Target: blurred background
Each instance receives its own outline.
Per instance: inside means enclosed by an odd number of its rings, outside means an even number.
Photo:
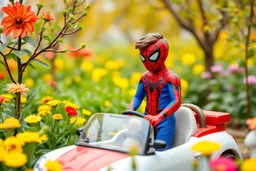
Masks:
[[[89,0],[80,2],[91,7],[87,11],[87,16],[81,20],[80,25],[83,29],[75,34],[65,37],[58,48],[66,48],[73,49],[85,43],[87,48],[74,53],[57,54],[52,52],[44,53],[38,58],[47,63],[48,67],[36,64],[25,71],[23,81],[29,89],[40,88],[33,105],[38,106],[43,97],[50,96],[62,100],[69,100],[92,112],[105,112],[120,113],[127,109],[129,103],[136,90],[141,74],[146,71],[139,57],[139,51],[135,49],[134,44],[141,37],[150,32],[161,32],[169,43],[169,55],[165,65],[179,75],[181,79],[183,103],[193,103],[204,109],[231,113],[233,127],[245,127],[245,120],[256,115],[256,60],[255,53],[256,43],[255,20],[256,7],[251,8],[249,1],[217,1],[209,0],[205,1],[175,0]],[[55,17],[55,21],[46,26],[49,38],[60,28],[63,22],[62,9],[70,7],[61,0],[50,1],[46,0],[35,1],[31,0],[24,0],[24,4],[31,4],[32,8],[36,9],[36,3],[44,4],[42,11],[48,11]],[[3,89],[10,80],[4,67],[0,65],[1,94],[7,93]],[[8,62],[12,71],[16,71],[16,63],[11,58]],[[145,101],[139,109],[143,113],[145,106]],[[3,6],[8,2],[1,0],[0,4]],[[35,29],[39,31],[39,25],[35,24]],[[38,36],[33,33],[36,41]],[[69,0],[64,0],[68,4]]]

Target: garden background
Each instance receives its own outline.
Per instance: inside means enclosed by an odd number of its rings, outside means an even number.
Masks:
[[[20,122],[21,126],[13,130],[4,129],[0,131],[1,138],[6,138],[18,132],[31,131],[45,132],[48,136],[60,134],[60,136],[37,143],[34,147],[33,155],[37,157],[50,150],[75,143],[76,135],[68,134],[84,124],[91,114],[98,112],[120,113],[127,109],[129,103],[136,90],[141,74],[146,71],[139,58],[139,51],[135,49],[134,44],[142,36],[151,32],[161,32],[169,43],[169,55],[165,65],[181,77],[183,103],[193,103],[204,109],[231,113],[232,118],[228,128],[236,128],[246,130],[237,136],[242,138],[248,131],[245,120],[256,116],[256,59],[255,55],[256,41],[255,2],[247,0],[239,1],[216,1],[156,0],[131,0],[127,1],[109,0],[90,0],[86,1],[66,0],[61,1],[31,0],[20,1],[26,6],[31,5],[33,11],[38,11],[39,21],[34,23],[34,32],[25,37],[14,39],[12,34],[5,36],[1,33],[1,53],[7,56],[1,57],[0,76],[0,94],[3,99],[1,103],[1,122],[10,117],[16,117]],[[26,86],[29,90],[22,94],[10,91],[10,84],[13,80]],[[30,61],[36,48],[42,49],[54,44]],[[69,32],[62,32],[62,36],[55,40],[55,36],[62,31],[63,25],[73,29]],[[19,68],[24,62],[28,64],[21,78]],[[75,110],[75,115],[66,115],[68,106]],[[49,12],[50,18],[40,15],[44,11]],[[9,1],[5,0],[0,2],[1,7],[5,6]],[[140,107],[139,111],[144,112],[145,102]],[[20,42],[22,49],[11,49],[17,47]],[[1,11],[0,18],[7,16]],[[74,123],[65,128],[65,123]],[[20,111],[16,108],[20,101]],[[33,161],[27,165],[28,168],[32,166]],[[39,41],[43,42],[37,47]]]

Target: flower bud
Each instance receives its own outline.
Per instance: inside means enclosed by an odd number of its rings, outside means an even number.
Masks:
[[[43,5],[41,4],[36,4],[38,8],[39,9],[43,8]]]
[[[82,17],[87,16],[87,12],[85,10],[82,14]]]
[[[83,42],[80,46],[81,49],[85,48],[86,46],[85,42],[84,44]]]

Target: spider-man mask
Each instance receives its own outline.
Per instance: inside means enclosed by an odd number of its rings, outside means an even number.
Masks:
[[[141,50],[140,51],[140,57],[146,69],[151,72],[155,73],[160,71],[165,68],[165,61],[168,55],[168,43],[163,39],[161,39],[151,44],[145,48]]]

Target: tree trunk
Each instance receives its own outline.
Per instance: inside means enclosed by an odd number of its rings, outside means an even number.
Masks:
[[[208,48],[209,49],[203,49],[204,51],[204,58],[205,62],[204,60],[205,64],[205,71],[211,72],[211,66],[215,65],[214,64],[213,48],[213,46],[209,45]]]

